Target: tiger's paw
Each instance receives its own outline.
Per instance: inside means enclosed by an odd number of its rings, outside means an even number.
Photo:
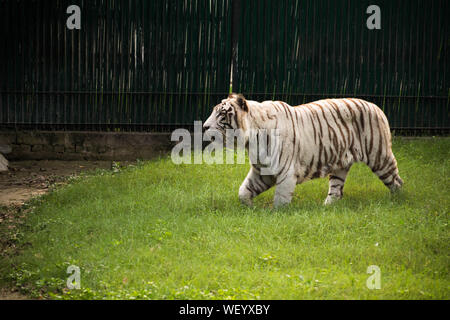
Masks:
[[[279,209],[288,206],[291,202],[292,194],[291,194],[288,196],[283,195],[278,195],[276,194],[274,198],[273,207],[275,209]]]
[[[253,207],[253,203],[252,199],[248,198],[240,198],[240,201],[242,205],[249,207]]]
[[[398,175],[395,179],[394,177],[393,183],[389,186],[390,191],[394,194],[394,193],[398,193],[399,190],[401,190],[404,182],[403,181]]]
[[[341,199],[342,198],[335,195],[331,194],[332,195],[328,195],[324,202],[324,205],[330,205],[335,202]]]

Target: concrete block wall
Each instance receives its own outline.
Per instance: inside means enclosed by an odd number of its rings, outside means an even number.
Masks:
[[[12,152],[7,155],[8,160],[41,160],[45,159],[52,160],[125,160],[150,159],[162,154],[169,152],[175,143],[170,141],[170,133],[140,133],[94,132],[48,131],[0,131],[0,145],[7,145],[11,146]]]

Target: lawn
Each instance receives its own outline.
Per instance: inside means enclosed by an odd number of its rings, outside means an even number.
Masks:
[[[139,162],[134,166],[112,170],[101,170],[74,180],[23,207],[24,222],[16,226],[13,241],[19,252],[2,256],[0,262],[2,282],[12,284],[28,295],[57,299],[367,299],[450,299],[449,179],[450,159],[450,138],[427,138],[411,140],[396,138],[393,147],[405,185],[401,192],[392,196],[366,165],[353,165],[347,180],[342,201],[327,207],[322,205],[327,193],[328,179],[319,179],[298,185],[291,205],[280,210],[272,210],[273,189],[257,197],[254,208],[243,207],[238,201],[238,189],[248,171],[248,165],[174,165],[168,157],[152,161]],[[70,264],[79,266],[81,271],[81,289],[66,290],[67,268]],[[366,271],[371,264],[380,267],[381,289],[369,289],[365,283],[371,275]]]

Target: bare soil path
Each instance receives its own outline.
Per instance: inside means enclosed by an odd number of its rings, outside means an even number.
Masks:
[[[10,171],[0,173],[0,206],[20,205],[34,196],[46,193],[50,185],[64,181],[69,176],[76,175],[84,171],[88,171],[98,168],[107,169],[111,168],[112,161],[70,161],[44,160],[42,161],[12,161],[9,165]]]

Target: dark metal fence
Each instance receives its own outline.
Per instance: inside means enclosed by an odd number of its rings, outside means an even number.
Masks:
[[[317,0],[294,1],[250,0],[215,0],[166,1],[158,0],[50,1],[0,0],[0,38],[2,42],[0,53],[0,125],[22,128],[77,130],[166,130],[176,127],[190,127],[193,121],[207,118],[212,106],[226,96],[229,90],[230,68],[233,60],[233,91],[244,93],[248,98],[257,100],[276,99],[295,105],[322,98],[347,96],[358,97],[377,103],[386,113],[394,130],[450,132],[449,29],[450,3],[445,0],[415,1]],[[66,8],[73,4],[79,5],[82,11],[82,30],[67,30],[66,25]],[[381,8],[381,30],[368,30],[366,8],[373,3]]]

